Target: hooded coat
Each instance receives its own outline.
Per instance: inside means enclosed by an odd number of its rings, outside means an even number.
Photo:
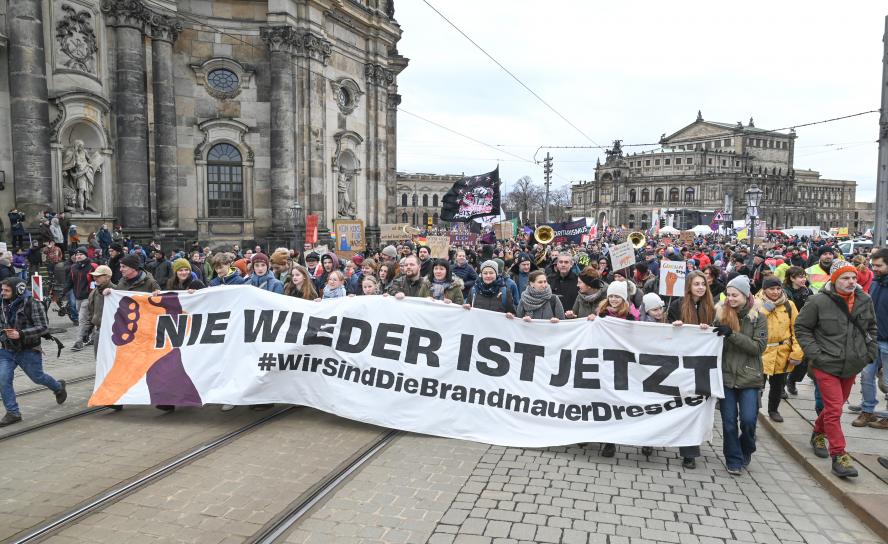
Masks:
[[[724,340],[722,360],[722,367],[724,387],[740,389],[745,388],[763,388],[763,368],[762,355],[766,349],[768,340],[767,320],[761,313],[753,298],[749,298],[753,302],[737,312],[740,322],[740,330],[734,332]],[[719,302],[715,307],[716,315],[713,325],[721,325],[725,309],[725,302]]]
[[[756,297],[762,314],[766,316],[768,329],[768,341],[766,350],[762,357],[764,374],[769,376],[782,374],[792,371],[793,365],[789,365],[789,360],[802,361],[804,353],[796,337],[794,329],[798,311],[793,303],[783,294],[776,303],[769,301],[762,290]]]

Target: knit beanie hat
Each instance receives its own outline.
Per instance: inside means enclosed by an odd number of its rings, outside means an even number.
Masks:
[[[615,281],[608,285],[607,292],[607,296],[615,295],[625,300],[629,299],[628,298],[628,291],[627,282],[623,281]]]
[[[397,250],[394,246],[390,245],[387,245],[381,252],[381,254],[385,256],[393,259],[397,258]]]
[[[585,284],[590,287],[594,289],[600,289],[602,286],[598,270],[590,266],[584,268],[580,274],[579,279]]]
[[[479,270],[479,272],[484,272],[482,271],[486,268],[492,268],[497,275],[499,272],[499,268],[497,263],[493,260],[487,260],[482,263],[482,264]]]
[[[86,247],[82,246],[80,246],[75,249],[74,253],[77,254],[83,254],[84,256],[88,256],[88,252]]]
[[[774,287],[780,287],[781,283],[779,279],[775,276],[768,276],[763,280],[762,289],[766,289]]]
[[[138,256],[134,255],[127,255],[120,260],[120,264],[121,264],[130,268],[137,269],[141,269],[142,265],[141,261]]]
[[[643,304],[645,311],[651,310],[664,307],[665,305],[660,296],[656,293],[651,292],[644,295],[643,300]]]
[[[245,259],[241,258],[233,262],[232,265],[240,272],[241,276],[246,276],[248,272],[248,265]]]
[[[741,292],[744,296],[748,298],[750,296],[751,290],[749,282],[749,278],[745,275],[741,274],[734,278],[727,284],[726,288],[730,288],[732,287]]]
[[[172,269],[174,274],[183,269],[191,270],[190,262],[183,258],[180,258],[175,260],[172,264]]]
[[[264,263],[267,267],[269,264],[269,257],[263,253],[260,252],[253,255],[251,261],[251,263],[255,265],[257,263]]]
[[[852,272],[856,273],[857,269],[853,265],[846,261],[838,260],[832,263],[830,270],[830,281],[834,284],[839,277],[843,274],[848,272]]]

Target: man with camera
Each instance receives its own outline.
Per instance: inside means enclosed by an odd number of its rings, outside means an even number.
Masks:
[[[48,332],[48,322],[43,305],[33,300],[25,282],[21,278],[13,277],[0,282],[0,352],[0,393],[7,413],[0,421],[0,428],[22,421],[13,386],[14,371],[18,365],[35,384],[43,385],[52,390],[59,405],[66,401],[67,395],[64,380],[58,381],[43,371],[42,352],[40,346],[42,336]]]

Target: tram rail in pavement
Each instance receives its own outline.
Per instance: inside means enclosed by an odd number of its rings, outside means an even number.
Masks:
[[[15,393],[17,397],[25,396],[28,395],[48,390],[48,388],[44,386],[37,386],[31,388],[22,390]],[[73,378],[64,380],[67,385],[75,384],[95,379],[95,374],[90,374],[90,375]]]

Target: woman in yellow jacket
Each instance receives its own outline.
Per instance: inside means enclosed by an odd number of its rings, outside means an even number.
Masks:
[[[765,379],[769,382],[768,413],[771,420],[778,422],[784,421],[778,410],[787,377],[794,367],[800,363],[804,354],[795,336],[794,327],[798,311],[792,301],[788,299],[778,277],[770,276],[763,281],[763,288],[757,295],[767,319],[768,331],[768,342],[766,350],[762,357]]]

